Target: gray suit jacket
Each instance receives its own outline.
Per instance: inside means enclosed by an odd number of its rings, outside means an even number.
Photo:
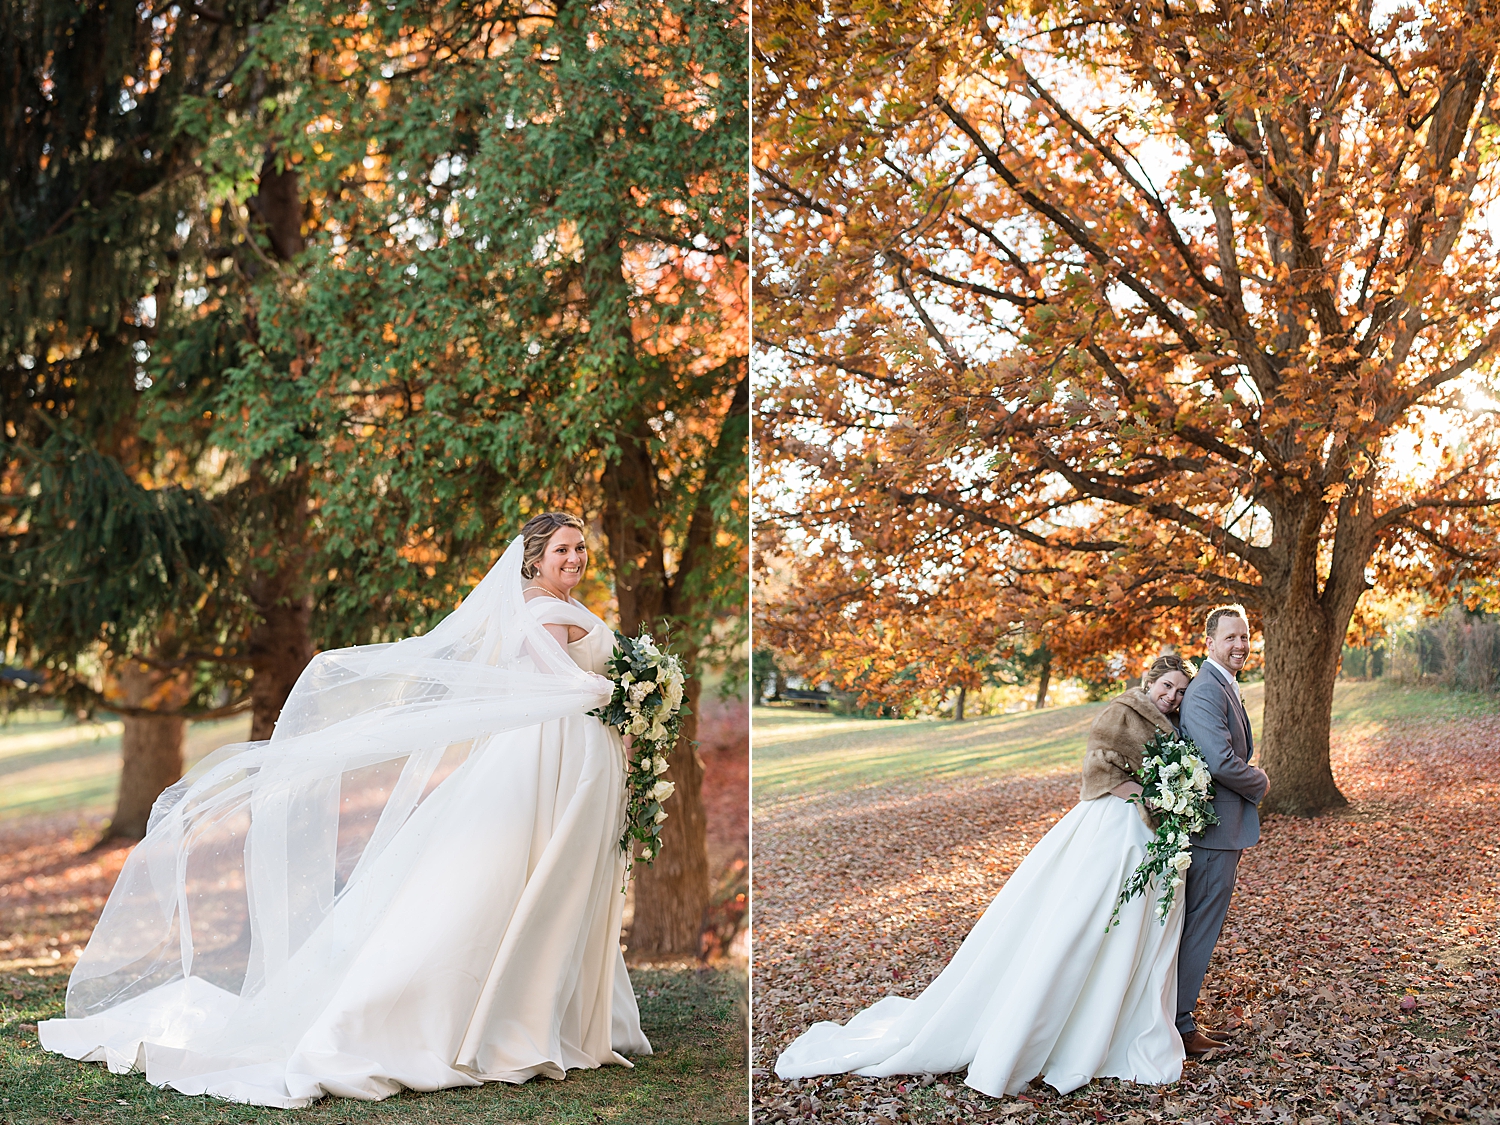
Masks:
[[[1259,838],[1258,802],[1265,795],[1267,784],[1263,774],[1248,765],[1254,746],[1249,723],[1236,691],[1217,670],[1205,662],[1191,682],[1181,702],[1179,727],[1183,735],[1192,740],[1204,757],[1214,781],[1215,795],[1212,803],[1220,823],[1207,828],[1202,836],[1193,838],[1194,845],[1217,850],[1239,850],[1256,844]]]

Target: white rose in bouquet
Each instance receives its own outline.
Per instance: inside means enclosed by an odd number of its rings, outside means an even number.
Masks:
[[[664,801],[672,795],[675,791],[675,783],[667,780],[659,780],[650,792],[653,799],[659,801]]]

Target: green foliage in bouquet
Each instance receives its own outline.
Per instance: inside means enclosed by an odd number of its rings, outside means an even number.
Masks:
[[[1135,775],[1144,792],[1131,803],[1142,802],[1152,811],[1157,824],[1154,837],[1147,846],[1146,855],[1121,890],[1106,930],[1116,924],[1120,908],[1134,897],[1145,894],[1152,881],[1163,889],[1157,905],[1158,920],[1164,923],[1191,862],[1190,837],[1219,822],[1211,803],[1213,796],[1212,779],[1206,763],[1191,740],[1158,730],[1146,745],[1142,765]]]
[[[661,777],[669,767],[668,758],[680,736],[686,675],[679,657],[660,648],[644,629],[636,639],[616,633],[616,647],[608,665],[608,674],[616,686],[607,705],[591,713],[630,739],[627,752],[627,806],[625,826],[619,845],[635,859],[650,865],[660,853],[662,825],[668,817],[663,805],[676,789],[674,783]],[[633,842],[642,844],[639,854],[634,853]]]

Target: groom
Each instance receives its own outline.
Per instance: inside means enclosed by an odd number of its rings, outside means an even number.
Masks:
[[[1178,960],[1176,1025],[1188,1055],[1200,1055],[1223,1044],[1227,1037],[1196,1028],[1194,1011],[1206,970],[1229,907],[1241,851],[1259,841],[1258,803],[1269,787],[1266,772],[1249,764],[1254,740],[1236,679],[1249,654],[1250,632],[1244,609],[1238,605],[1223,605],[1210,611],[1205,626],[1207,657],[1187,689],[1180,706],[1180,732],[1193,741],[1205,759],[1214,782],[1213,806],[1220,822],[1193,839],[1185,886],[1185,915]]]

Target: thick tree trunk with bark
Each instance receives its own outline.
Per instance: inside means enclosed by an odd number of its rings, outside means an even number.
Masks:
[[[669,621],[693,623],[699,614],[696,568],[704,564],[715,533],[714,512],[704,493],[699,494],[674,576],[667,577],[662,532],[665,518],[659,507],[656,484],[658,471],[649,454],[650,428],[642,418],[630,432],[620,434],[620,451],[605,472],[603,521],[616,581],[621,630],[630,635],[644,622],[654,629]],[[662,856],[650,867],[637,870],[634,919],[629,940],[632,953],[639,958],[700,955],[710,893],[706,838],[706,816],[702,800],[703,767],[694,747],[697,714],[687,716],[666,777],[677,785],[666,805]],[[708,467],[708,476],[737,470],[743,461],[748,418],[748,372],[746,368],[733,396]],[[685,701],[695,712],[702,688],[697,675],[698,637],[674,638],[689,677]]]
[[[1304,816],[1348,804],[1332,777],[1329,750],[1333,691],[1348,617],[1290,598],[1264,620],[1265,687],[1262,731],[1255,732],[1257,753],[1251,761],[1269,774],[1270,788],[1260,807],[1264,811]]]
[[[183,773],[186,720],[177,713],[123,716],[121,784],[116,809],[109,825],[107,836],[138,840],[144,835],[152,805],[161,792],[180,779]]]
[[[260,618],[247,637],[247,655],[251,668],[252,740],[268,739],[294,684],[314,655],[311,633],[312,601],[305,574],[310,528],[307,470],[303,469],[280,479],[258,464],[253,469],[249,488],[259,550],[275,558],[270,569],[253,568],[246,584],[250,600]],[[304,208],[297,173],[290,165],[278,172],[276,151],[266,148],[255,194],[246,204],[261,221],[277,258],[288,263],[305,248],[302,226]]]
[[[642,622],[656,622],[667,610],[667,581],[655,485],[657,469],[650,459],[647,437],[622,433],[619,453],[604,474],[603,527],[612,567],[622,631],[632,635]],[[643,423],[636,429],[650,433]]]
[[[1264,622],[1266,663],[1265,730],[1256,731],[1256,762],[1271,778],[1271,787],[1260,804],[1261,810],[1305,816],[1349,804],[1334,782],[1334,770],[1329,762],[1329,736],[1334,718],[1334,684],[1349,622],[1364,585],[1364,555],[1356,550],[1335,561],[1335,572],[1324,583],[1298,581],[1299,575],[1315,573],[1316,556],[1308,554],[1279,598],[1267,598]]]
[[[964,721],[965,713],[966,688],[960,685],[954,704],[954,710],[953,717],[954,721]]]
[[[1342,648],[1354,609],[1366,587],[1365,568],[1373,552],[1376,538],[1373,521],[1348,495],[1337,506],[1337,534],[1325,566],[1320,567],[1321,530],[1329,512],[1325,503],[1302,494],[1278,496],[1270,506],[1274,529],[1270,550],[1261,571],[1265,578],[1257,602],[1262,616],[1265,668],[1263,731],[1257,731],[1255,763],[1267,772],[1270,787],[1260,806],[1263,811],[1305,816],[1348,804],[1332,776],[1330,757],[1332,699]]]
[[[671,757],[671,766],[665,777],[675,782],[676,790],[664,805],[668,815],[662,831],[662,853],[651,867],[636,867],[634,917],[629,938],[630,953],[636,958],[699,955],[705,916],[709,903],[709,875],[706,844],[706,815],[702,800],[703,764],[696,751],[697,712],[702,682],[695,676],[688,681],[684,702],[694,712],[683,720],[681,739]]]
[[[663,826],[663,852],[650,867],[640,866],[635,871],[635,907],[629,942],[634,957],[697,956],[710,893],[706,843],[706,816],[702,802],[702,764],[693,745],[698,722],[695,714],[687,716],[666,777],[677,787],[664,806],[669,817]],[[605,497],[603,521],[614,573],[621,632],[632,636],[643,625],[658,632],[667,613],[668,586],[654,489],[655,473],[644,439],[625,438],[619,457],[604,475]],[[685,695],[686,705],[695,711],[701,687],[697,674],[695,650],[681,653],[689,677]]]

